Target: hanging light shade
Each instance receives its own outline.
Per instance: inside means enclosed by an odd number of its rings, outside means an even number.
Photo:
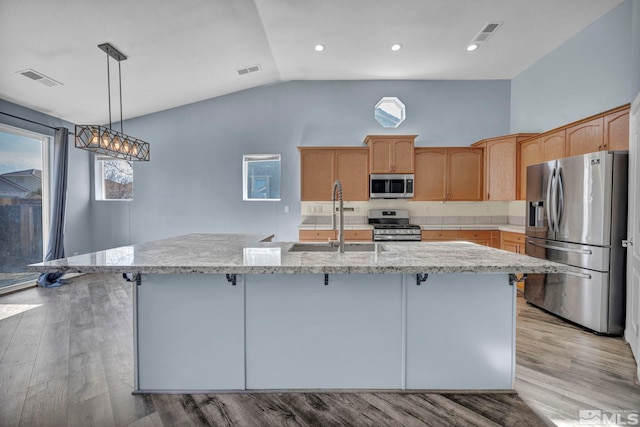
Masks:
[[[130,161],[149,161],[150,157],[150,152],[149,143],[127,135],[123,133],[122,104],[121,71],[120,62],[128,58],[108,43],[97,46],[107,54],[108,105],[109,109],[109,127],[101,125],[75,125],[75,147],[96,153],[105,155]],[[120,132],[112,129],[111,114],[111,99],[109,58],[115,59],[118,63],[120,98]]]

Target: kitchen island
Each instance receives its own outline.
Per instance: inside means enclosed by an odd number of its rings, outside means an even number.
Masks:
[[[419,243],[388,243],[349,246],[344,254],[331,251],[322,244],[301,245],[269,241],[269,236],[226,234],[194,234],[117,248],[31,265],[29,270],[92,273],[130,273],[134,278],[134,310],[135,392],[196,392],[246,390],[319,389],[383,389],[512,390],[515,368],[515,289],[509,274],[567,272],[564,265],[464,242]]]

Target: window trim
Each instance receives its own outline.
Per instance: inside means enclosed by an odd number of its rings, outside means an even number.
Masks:
[[[281,192],[282,188],[280,185],[280,197],[276,198],[250,198],[248,194],[248,182],[249,178],[248,173],[248,165],[250,162],[267,161],[271,160],[273,161],[278,160],[280,167],[280,184],[281,186],[282,169],[281,171],[282,162],[282,158],[281,154],[243,154],[242,171],[242,187],[243,201],[254,202],[262,202],[266,201],[268,202],[281,201]]]
[[[126,160],[112,157],[106,155],[94,154],[94,200],[100,202],[130,202],[134,200],[133,198],[121,199],[110,199],[105,197],[104,184],[104,161],[128,161]],[[132,175],[133,173],[133,164],[132,166]]]

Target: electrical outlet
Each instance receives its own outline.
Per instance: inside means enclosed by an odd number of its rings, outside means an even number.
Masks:
[[[424,209],[426,214],[429,214],[430,212],[430,208],[429,206],[425,206],[425,208]]]
[[[287,205],[288,206],[284,206],[284,213],[289,213],[289,206]]]

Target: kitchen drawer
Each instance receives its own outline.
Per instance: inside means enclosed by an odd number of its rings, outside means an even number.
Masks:
[[[335,240],[337,235],[337,230],[299,230],[299,241],[322,241]]]
[[[491,241],[491,230],[458,230],[458,239],[461,240],[473,241],[476,240],[484,240]]]
[[[344,232],[346,241],[373,241],[373,231],[369,229],[365,230],[345,230]]]
[[[421,235],[423,241],[431,240],[433,241],[454,240],[458,240],[458,230],[422,230]]]
[[[524,244],[525,239],[525,235],[524,234],[516,233],[512,232],[502,231],[502,240],[505,241],[509,241],[515,243]]]

